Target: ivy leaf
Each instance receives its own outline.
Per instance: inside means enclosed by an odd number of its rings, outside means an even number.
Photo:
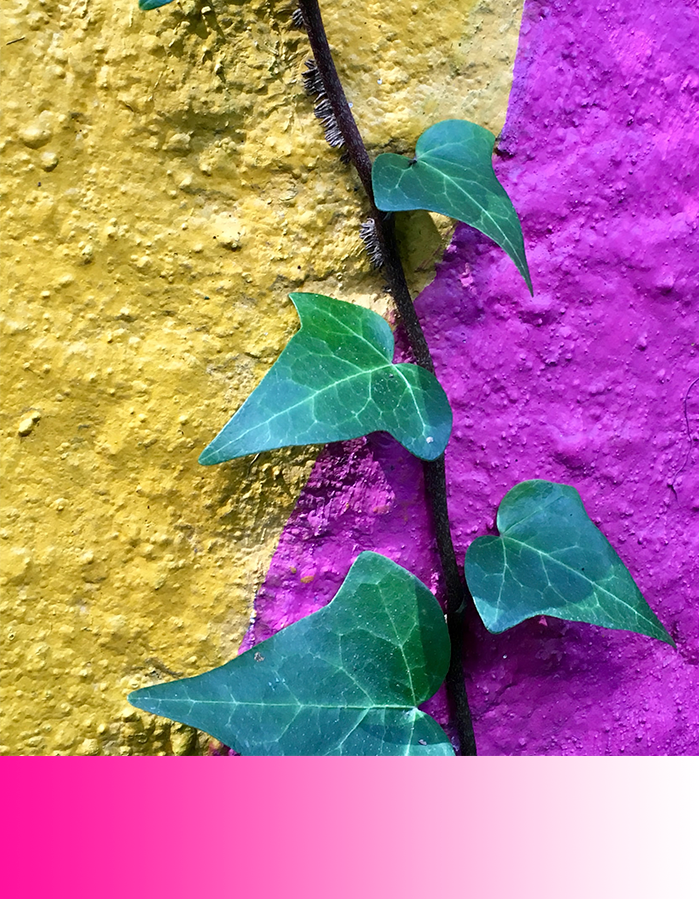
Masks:
[[[391,364],[395,344],[388,324],[376,313],[352,304],[311,293],[292,293],[291,298],[297,309],[302,325],[263,380],[228,423],[202,453],[198,462],[209,465],[275,448],[333,442],[355,438],[376,431],[387,431],[418,458],[432,460],[442,455],[451,433],[452,415],[447,397],[434,375],[415,364]]]
[[[512,203],[493,171],[492,159],[495,137],[491,132],[471,122],[460,120],[446,120],[427,129],[417,141],[414,160],[391,153],[379,155],[372,168],[372,179],[376,205],[380,210],[390,212],[424,209],[455,218],[470,225],[494,240],[514,261],[529,289],[533,293],[520,222]]]
[[[163,6],[173,2],[173,0],[139,0],[139,8],[144,11],[149,11]]]
[[[384,556],[365,551],[355,561],[337,595],[326,607],[293,624],[224,665],[201,675],[138,690],[128,696],[135,707],[202,729],[243,755],[453,755],[451,744],[436,721],[416,707],[435,693],[447,674],[450,656],[449,637],[443,614],[433,595],[417,578]]]
[[[507,493],[499,507],[497,525],[501,536],[478,537],[468,548],[465,561],[465,576],[479,613],[487,629],[498,634],[528,618],[544,615],[616,629],[628,630],[656,638],[674,646],[674,642],[646,602],[627,569],[608,541],[588,517],[578,492],[573,487],[541,480],[532,480],[519,483]]]

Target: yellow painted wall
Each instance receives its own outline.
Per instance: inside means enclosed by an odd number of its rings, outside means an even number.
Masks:
[[[290,25],[290,2],[180,2],[145,15],[132,0],[2,0],[2,272],[2,506],[0,523],[3,752],[17,754],[141,754],[207,752],[208,739],[187,728],[143,715],[126,704],[126,693],[156,678],[198,673],[233,657],[249,621],[254,595],[316,452],[282,451],[205,470],[197,465],[198,454],[264,375],[297,325],[287,292],[313,289],[387,311],[381,278],[370,270],[357,234],[365,206],[354,174],[325,143],[300,79],[307,52],[305,36]],[[371,152],[411,149],[419,132],[442,118],[467,117],[498,132],[503,124],[521,13],[521,0],[398,3],[325,0],[326,24],[347,92]]]

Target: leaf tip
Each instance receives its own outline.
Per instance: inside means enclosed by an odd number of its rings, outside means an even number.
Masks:
[[[140,688],[131,692],[127,696],[127,700],[129,704],[141,710],[145,711],[149,711],[144,703],[143,699],[139,699],[139,694],[143,693],[148,688]]]
[[[198,459],[198,464],[205,466],[210,466],[215,464],[219,461],[216,457],[216,452],[213,448],[213,441],[203,450]]]
[[[529,267],[528,261],[526,257],[526,252],[522,244],[521,254],[521,258],[517,258],[513,255],[511,255],[512,260],[514,261],[518,270],[522,276],[529,292],[532,297],[534,296],[533,284]]]
[[[669,645],[676,650],[677,648],[676,642],[662,624],[660,624],[661,634],[657,635],[657,639]]]
[[[303,327],[305,314],[312,311],[314,305],[313,301],[317,299],[319,295],[306,292],[291,292],[288,295],[292,302],[296,311],[302,329]],[[336,300],[333,302],[341,302]],[[324,297],[321,299],[328,299]]]

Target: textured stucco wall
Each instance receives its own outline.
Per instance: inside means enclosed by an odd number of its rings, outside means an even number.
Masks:
[[[455,541],[460,558],[473,537],[493,529],[498,502],[517,481],[539,477],[575,485],[592,516],[620,553],[647,599],[677,642],[677,650],[644,637],[547,619],[526,622],[498,638],[488,634],[476,619],[464,653],[479,752],[490,754],[699,754],[699,365],[697,311],[699,300],[699,137],[699,8],[694,0],[618,0],[588,5],[526,0],[507,122],[496,169],[521,214],[535,290],[533,299],[504,253],[466,227],[460,227],[435,280],[416,302],[456,419],[446,461]],[[330,600],[360,550],[380,551],[402,564],[439,592],[418,463],[388,438],[380,435],[324,450],[286,528],[257,601],[258,615],[247,646]],[[445,721],[443,695],[427,706]]]
[[[16,753],[138,753],[203,751],[207,740],[137,712],[124,702],[127,691],[155,679],[199,672],[232,657],[247,628],[255,595],[284,524],[313,465],[314,451],[280,452],[207,470],[197,467],[197,454],[260,380],[297,324],[286,292],[315,289],[387,310],[381,280],[369,269],[356,232],[364,208],[354,175],[326,145],[301,85],[306,36],[290,27],[292,3],[178,3],[148,14],[139,13],[134,0],[4,0],[2,50],[3,128],[0,182],[2,209],[2,474],[2,751]],[[519,0],[469,0],[439,4],[362,4],[327,1],[324,10],[343,80],[371,150],[408,148],[423,129],[444,117],[466,117],[499,131],[504,121],[521,11]],[[434,234],[413,241],[416,283],[425,281]]]

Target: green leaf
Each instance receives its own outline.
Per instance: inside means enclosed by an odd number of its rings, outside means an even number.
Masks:
[[[139,0],[139,8],[144,11],[149,11],[163,6],[168,4],[174,0]]]
[[[334,599],[324,608],[291,625],[226,664],[205,674],[134,691],[128,698],[135,707],[202,729],[243,755],[453,755],[452,746],[437,722],[416,707],[435,693],[447,674],[451,648],[443,613],[430,591],[414,576],[384,556],[366,551],[358,557]]]
[[[477,229],[495,241],[511,257],[533,293],[519,218],[506,192],[494,174],[492,160],[495,137],[491,132],[471,122],[459,120],[446,120],[427,129],[417,141],[414,160],[394,154],[382,154],[373,162],[372,177],[376,205],[380,210],[390,212],[423,209],[455,218]]]
[[[392,364],[394,341],[390,328],[380,315],[364,308],[316,294],[296,293],[290,295],[297,309],[302,325],[258,387],[200,456],[200,464],[209,465],[275,448],[333,442],[359,437],[375,431],[387,431],[418,458],[432,460],[442,455],[451,433],[452,413],[445,393],[432,373],[414,364]]]
[[[646,602],[627,569],[608,541],[588,517],[578,492],[573,487],[540,480],[521,482],[508,492],[500,504],[497,520],[500,536],[478,537],[467,550],[465,564],[465,575],[479,613],[487,629],[498,634],[528,618],[544,615],[616,629],[628,630],[656,638],[674,646],[674,642]]]

